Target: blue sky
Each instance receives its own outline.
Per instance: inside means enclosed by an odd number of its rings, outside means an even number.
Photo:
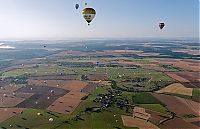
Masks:
[[[123,38],[146,37],[199,37],[199,1],[197,0],[0,0],[0,39],[38,39],[57,39],[80,38]],[[81,12],[84,7],[84,2],[88,2],[88,7],[96,8],[97,14],[90,26],[87,25],[82,16]],[[166,26],[163,31],[159,31],[158,24],[161,21],[165,22]],[[76,3],[80,3],[80,9],[76,11],[74,6]]]

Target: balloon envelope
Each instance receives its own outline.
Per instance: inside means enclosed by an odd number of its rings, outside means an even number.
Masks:
[[[87,8],[83,9],[82,13],[84,18],[88,23],[89,26],[90,23],[94,18],[96,14],[96,11],[92,8]]]
[[[79,4],[76,4],[75,7],[77,10],[79,8]]]
[[[159,23],[160,30],[161,29],[163,29],[165,25],[165,23]]]

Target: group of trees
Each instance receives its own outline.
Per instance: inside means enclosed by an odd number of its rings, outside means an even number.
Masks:
[[[60,61],[59,66],[70,67],[75,67],[88,68],[94,68],[95,66],[93,63],[89,62],[61,62]]]
[[[27,84],[28,83],[27,79],[29,79],[24,75],[20,75],[22,76],[12,77],[7,78],[8,81],[10,81],[10,83],[15,84]]]

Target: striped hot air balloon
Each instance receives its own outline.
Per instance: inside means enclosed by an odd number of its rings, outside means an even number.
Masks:
[[[96,14],[96,11],[92,8],[87,8],[83,9],[82,13],[85,20],[86,20],[88,24],[89,26],[91,22],[94,18]]]

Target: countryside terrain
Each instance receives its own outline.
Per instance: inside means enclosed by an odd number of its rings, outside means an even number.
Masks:
[[[95,40],[90,40],[49,41],[0,41],[0,46],[11,46],[6,48],[0,47],[0,128],[5,129],[148,129],[200,129],[200,78],[199,74],[200,70],[200,64],[199,41],[196,39],[151,39]],[[144,109],[146,113],[150,114],[150,118],[148,121],[133,116],[135,106]]]

